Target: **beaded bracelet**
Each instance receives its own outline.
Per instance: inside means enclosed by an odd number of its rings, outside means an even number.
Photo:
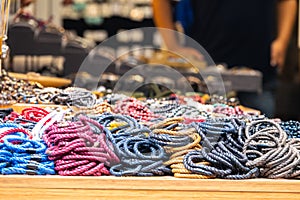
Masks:
[[[280,125],[283,130],[287,133],[289,138],[300,138],[300,122],[298,121],[288,121],[286,122],[281,122]]]
[[[53,103],[53,99],[63,91],[61,90],[56,88],[48,87],[43,89],[39,92],[39,93],[37,97],[39,102],[40,103],[44,104],[48,104]]]
[[[148,121],[154,118],[158,118],[160,116],[153,114],[150,110],[146,105],[139,101],[133,98],[129,98],[118,102],[115,106],[115,112],[119,113],[123,115],[127,115],[132,117],[138,120],[143,121]]]
[[[171,113],[167,115],[167,118],[180,117],[186,117],[191,118],[196,117],[203,116],[203,118],[205,118],[209,115],[204,111],[201,111],[199,110],[195,107],[183,105],[180,105],[180,106],[173,110],[172,111]]]
[[[70,87],[63,90],[58,96],[57,94],[53,100],[56,103],[70,106],[83,107],[91,107],[95,105],[96,103],[96,96],[91,92],[85,89],[81,88],[74,87]]]
[[[245,114],[241,109],[240,107],[233,107],[222,104],[215,104],[214,107],[213,113],[214,111],[214,113],[223,114],[227,116],[236,115],[245,115]]]

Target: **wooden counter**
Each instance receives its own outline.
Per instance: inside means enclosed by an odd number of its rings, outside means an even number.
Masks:
[[[8,105],[0,105],[0,109],[13,108],[15,112],[20,113],[24,108],[28,108],[34,106],[34,107],[47,108],[52,108],[54,109],[60,107],[58,108],[64,109],[68,109],[68,107],[66,106],[51,104],[30,104],[16,103],[18,104]],[[239,106],[241,110],[247,113],[255,114],[260,115],[261,113],[260,111],[253,109],[242,106]],[[73,109],[77,109],[75,108],[73,107]]]
[[[270,200],[279,199],[289,200],[290,199],[300,200],[300,180],[276,180],[256,179],[236,181],[234,180],[205,180],[181,179],[170,177],[124,177],[120,178],[116,177],[71,177],[49,176],[0,176],[0,200],[15,200],[19,199],[26,200],[42,199],[51,200],[63,200],[67,199],[73,200],[82,199],[86,200],[95,199],[107,199],[111,200],[118,199],[137,199],[141,200],[154,199],[158,200],[163,199],[195,199],[199,200],[224,199],[232,200],[261,199],[266,199]]]

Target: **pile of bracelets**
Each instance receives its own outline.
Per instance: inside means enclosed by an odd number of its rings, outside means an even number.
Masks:
[[[70,87],[63,90],[58,94],[53,96],[51,99],[55,104],[59,104],[71,106],[82,107],[91,107],[95,105],[97,100],[95,95],[90,91],[83,88],[71,87]]]
[[[31,133],[27,130],[21,127],[17,124],[11,123],[4,123],[0,125],[0,170],[1,174],[6,175],[16,174],[39,175],[55,175],[54,163],[48,159],[46,152],[47,148],[43,141],[35,140],[32,137]]]
[[[246,165],[251,168],[259,167],[259,175],[260,177],[276,179],[274,178],[297,178],[300,174],[300,163],[299,144],[300,140],[295,139],[287,140],[287,135],[277,122],[269,120],[259,120],[253,122],[246,127],[245,131],[245,135],[246,139],[243,149],[243,153],[247,156],[248,160]]]
[[[48,104],[55,103],[55,97],[60,95],[63,91],[64,90],[56,88],[50,87],[46,87],[48,88],[44,88],[40,90],[37,96],[39,103],[44,104]],[[61,104],[60,101],[59,104]]]
[[[185,123],[198,122],[203,122],[207,117],[208,119],[209,115],[206,111],[197,109],[196,107],[184,105],[181,105],[179,106],[171,111],[171,112],[167,114],[167,118],[179,117],[183,117],[185,121]]]
[[[252,178],[257,177],[258,169],[256,168],[252,169],[246,166],[247,158],[242,152],[242,149],[244,145],[244,139],[243,134],[244,124],[234,118],[229,121],[221,122],[206,122],[202,123],[194,124],[193,125],[201,137],[202,139],[201,145],[204,146],[200,152],[199,150],[191,152],[186,155],[184,159],[184,166],[191,171],[198,174],[203,176],[207,176],[216,178],[235,179],[241,179]],[[206,162],[210,164],[202,164]]]
[[[132,117],[141,121],[149,121],[152,119],[157,118],[160,116],[155,114],[143,103],[133,98],[127,98],[116,103],[115,110],[115,112],[125,115],[127,115]]]
[[[38,83],[34,83],[26,81],[13,78],[4,73],[0,78],[0,105],[11,105],[16,103],[39,104],[55,104],[71,106],[82,107],[91,107],[95,105],[97,100],[96,95],[90,91],[82,88],[71,87],[64,89],[60,89],[49,87],[44,87]]]
[[[35,87],[34,92],[34,97],[26,96],[30,103],[36,102],[40,104],[30,105],[17,112],[12,108],[6,106],[0,109],[0,173],[4,175],[18,174],[37,175],[84,176],[173,176],[179,178],[205,179],[214,178],[226,179],[277,178],[296,179],[300,178],[300,121],[290,121],[284,122],[253,113],[249,114],[240,108],[236,99],[226,99],[214,96],[210,100],[206,97],[192,96],[193,97],[174,96],[158,99],[138,99],[118,94],[111,94],[101,97],[86,89],[71,87],[64,89]],[[14,102],[22,102],[20,98],[14,98]],[[210,101],[216,104],[202,104]]]
[[[151,127],[152,131],[150,135],[151,140],[156,143],[162,145],[166,152],[169,158],[164,164],[165,165],[170,167],[175,177],[182,178],[207,178],[209,177],[194,174],[183,166],[183,157],[188,153],[192,151],[201,149],[200,143],[201,137],[199,136],[194,128],[186,126],[181,126],[180,123],[183,122],[183,118],[172,118],[166,120]]]
[[[16,123],[23,127],[24,128],[30,131],[32,131],[32,130],[37,123],[38,122],[45,118],[49,113],[48,111],[42,108],[38,107],[29,107],[23,109],[20,114],[16,112],[12,111],[10,114],[5,117],[5,121],[7,122]]]
[[[82,108],[76,107],[71,107],[73,108],[69,110],[71,111],[65,116],[68,116],[70,118],[77,116],[83,114],[81,115],[86,115],[91,117],[96,116],[98,116],[105,113],[112,113],[113,111],[113,107],[109,104],[106,102],[101,102],[103,103],[98,103],[93,106],[89,107],[80,107]]]
[[[216,104],[215,103],[213,112],[217,114],[222,114],[227,116],[238,115],[244,115],[244,113],[241,109],[241,108],[236,106],[236,107],[229,106],[225,104]]]
[[[169,169],[162,163],[166,159],[166,154],[163,148],[158,144],[150,140],[149,134],[151,130],[138,122],[137,120],[129,116],[125,116],[117,114],[105,114],[96,120],[101,124],[102,124],[109,130],[110,134],[109,138],[112,143],[115,150],[120,160],[120,163],[111,167],[110,170],[111,174],[117,176],[143,176],[163,175],[171,173]]]
[[[146,103],[149,108],[153,113],[164,117],[174,109],[180,106],[179,100],[176,98],[165,98],[163,99],[148,99],[147,98]]]
[[[94,176],[109,175],[109,169],[105,168],[119,162],[119,159],[114,152],[112,145],[106,138],[106,134],[101,125],[97,122],[91,119],[81,115],[82,116],[78,116],[78,120],[74,122],[63,122],[52,125],[46,131],[43,138],[48,147],[46,152],[50,160],[55,161],[55,169],[59,175],[66,176]]]
[[[38,83],[34,83],[26,81],[13,78],[9,76],[8,75],[5,71],[3,71],[1,76],[0,77],[0,105],[9,105],[17,103],[31,103],[33,104],[38,103],[37,96],[38,96],[38,92],[44,87]]]

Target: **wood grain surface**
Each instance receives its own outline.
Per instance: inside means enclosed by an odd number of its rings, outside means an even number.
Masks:
[[[41,84],[45,87],[59,87],[68,86],[73,82],[69,79],[56,77],[43,76],[39,74],[35,73],[29,73],[25,74],[9,72],[9,76],[19,79],[30,81],[37,82]]]
[[[283,199],[287,200],[292,199],[300,200],[300,181],[296,180],[273,180],[261,179],[241,180],[237,181],[233,180],[221,180],[215,179],[209,180],[181,179],[170,177],[71,177],[49,176],[0,176],[0,200],[21,199],[47,199],[51,200],[58,199],[83,199],[87,200],[92,199],[107,199],[111,200],[118,199],[140,199],[144,200],[151,199],[203,199],[207,200],[224,199],[232,200],[243,199],[266,199],[270,200],[277,199]]]

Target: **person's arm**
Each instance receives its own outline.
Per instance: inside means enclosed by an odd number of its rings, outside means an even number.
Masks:
[[[284,65],[287,47],[289,43],[291,35],[294,25],[296,17],[297,11],[297,1],[295,0],[279,0],[278,3],[277,8],[278,18],[277,16],[278,26],[278,33],[277,38],[273,41],[271,49],[271,65],[274,66],[278,66],[280,70]]]
[[[202,55],[195,49],[181,46],[179,43],[179,40],[176,35],[175,29],[175,25],[173,20],[172,9],[171,0],[153,0],[152,2],[154,17],[155,26],[156,25],[159,29],[160,27],[159,31],[161,35],[165,45],[168,50],[179,54],[183,56],[191,56],[195,57],[199,59],[202,59]]]
[[[170,0],[153,0],[152,2],[153,5],[154,21],[157,27],[160,28],[166,29],[175,30],[175,27],[173,21],[171,4]],[[165,44],[168,48],[173,49],[171,48],[176,48],[177,43],[176,36],[175,34],[168,35],[168,32],[170,31],[165,31],[161,30],[160,32],[163,38]]]

